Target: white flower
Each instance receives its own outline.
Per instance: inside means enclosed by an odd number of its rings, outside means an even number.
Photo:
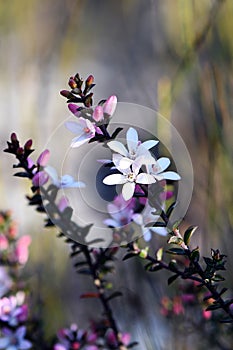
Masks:
[[[26,339],[24,337],[26,333],[26,328],[23,326],[20,327],[15,330],[17,331],[13,331],[7,328],[4,328],[2,332],[4,336],[0,338],[0,349],[9,350],[24,350],[31,349],[32,345],[32,343]]]
[[[155,215],[151,213],[156,210],[149,206],[147,206],[147,207],[143,212],[142,214],[137,213],[132,215],[132,217],[133,221],[141,227],[143,235],[145,241],[149,241],[151,238],[151,233],[155,233],[161,235],[161,236],[165,236],[167,235],[167,231],[165,227],[145,227],[148,223],[152,222],[156,222],[160,217],[159,215]]]
[[[135,162],[136,163],[133,163],[131,167],[126,169],[122,169],[118,166],[116,166],[117,170],[118,170],[123,174],[113,174],[109,175],[103,179],[103,183],[107,185],[110,185],[123,184],[122,193],[123,198],[127,201],[128,200],[133,197],[134,192],[136,184],[136,183],[141,184],[151,184],[156,182],[153,176],[149,174],[145,173],[140,173],[139,175],[139,171],[141,166],[142,165]]]
[[[172,171],[168,171],[164,172],[164,170],[166,170],[170,164],[170,162],[169,158],[163,157],[162,157],[155,161],[155,164],[149,165],[147,165],[147,169],[148,173],[152,175],[155,179],[157,181],[164,180],[162,179],[173,180],[179,180],[182,178],[176,172]]]
[[[77,135],[72,141],[71,146],[73,148],[81,146],[83,144],[88,141],[95,136],[95,130],[96,132],[95,126],[91,121],[82,117],[80,117],[77,122],[66,122],[65,125],[68,130]]]
[[[141,161],[141,164],[152,164],[156,161],[151,155],[149,149],[157,145],[159,141],[150,140],[143,142],[139,141],[137,132],[134,128],[130,127],[127,132],[126,136],[128,151],[126,148],[121,142],[113,140],[108,143],[109,148],[118,154],[118,161],[117,165],[118,165],[123,169],[127,168],[136,161],[137,162]]]
[[[85,187],[85,184],[83,182],[75,181],[73,177],[70,175],[64,175],[59,178],[57,172],[53,167],[49,166],[48,166],[44,168],[44,171],[48,174],[52,181],[55,186],[59,188],[81,188]]]

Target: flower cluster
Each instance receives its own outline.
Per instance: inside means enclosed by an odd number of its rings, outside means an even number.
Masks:
[[[170,180],[179,180],[180,176],[174,171],[165,171],[170,164],[170,159],[163,157],[156,160],[155,158],[149,150],[158,144],[158,141],[150,140],[143,142],[139,140],[137,131],[134,128],[130,127],[126,134],[127,146],[128,150],[120,141],[110,141],[107,145],[113,152],[112,161],[118,173],[109,175],[103,179],[103,183],[107,185],[112,185],[123,184],[122,191],[123,197],[126,201],[133,197],[135,190],[136,184],[143,185],[150,185],[165,179]],[[144,165],[146,171],[141,170]]]
[[[72,140],[71,147],[76,148],[89,141],[102,140],[106,138],[111,138],[107,131],[107,128],[111,117],[115,111],[117,103],[117,97],[114,95],[110,96],[107,100],[102,100],[93,108],[92,106],[93,102],[92,98],[93,94],[89,91],[95,86],[94,82],[94,78],[91,74],[86,80],[84,90],[82,87],[83,81],[77,73],[75,76],[70,78],[68,83],[72,91],[62,90],[61,95],[67,98],[67,102],[83,103],[85,107],[79,106],[73,103],[68,103],[68,108],[77,119],[75,122],[71,121],[65,123],[65,127],[77,136]]]
[[[11,220],[10,212],[1,212],[0,215],[0,264],[5,265],[19,265],[23,266],[27,262],[28,258],[28,249],[31,242],[31,238],[29,235],[25,235],[18,238],[17,228],[16,224]]]
[[[18,290],[19,286],[15,276],[16,269],[25,265],[28,259],[28,248],[31,242],[30,236],[26,235],[19,238],[17,236],[17,229],[16,224],[12,221],[10,212],[1,212],[0,215],[0,349],[9,350],[24,350],[31,349],[32,344],[29,340],[25,339],[26,332],[26,328],[24,324],[28,321],[28,306],[25,299],[25,292],[22,290]],[[17,292],[12,293],[13,290]]]
[[[130,233],[132,236],[132,231],[137,231],[137,225],[139,228],[140,232],[139,236],[143,236],[144,240],[148,242],[151,238],[153,233],[156,233],[162,236],[167,236],[167,229],[164,227],[146,227],[147,224],[156,222],[160,216],[154,214],[155,210],[148,203],[145,207],[144,197],[132,198],[126,201],[121,194],[114,198],[113,202],[108,204],[107,207],[108,212],[111,217],[104,220],[104,224],[114,229],[113,237],[115,242],[119,242],[122,238],[122,234],[125,233],[128,235],[128,241]],[[140,188],[136,184],[136,191],[140,192]],[[136,227],[131,225],[131,223],[136,224]],[[172,195],[170,191],[168,195]]]
[[[99,349],[96,344],[96,343],[98,336],[94,331],[92,332],[87,332],[83,330],[78,328],[76,324],[71,324],[70,328],[66,328],[59,330],[57,336],[58,336],[58,340],[59,342],[54,345],[53,350],[68,350],[72,349],[74,350],[78,349],[87,350],[97,350]]]

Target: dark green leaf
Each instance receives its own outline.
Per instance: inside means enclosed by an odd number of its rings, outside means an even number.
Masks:
[[[134,342],[130,343],[127,347],[128,349],[133,348],[133,347],[138,345],[138,342]]]
[[[225,278],[218,274],[217,274],[211,279],[216,282],[220,282],[225,280]]]
[[[207,265],[208,266],[213,267],[215,265],[212,259],[207,257],[203,257],[204,260]]]
[[[186,254],[184,250],[181,248],[172,248],[168,250],[165,252],[171,254],[176,255],[184,255]]]
[[[193,262],[198,262],[200,257],[199,249],[197,248],[191,252],[191,256],[190,257]]]
[[[176,202],[175,202],[171,204],[167,210],[166,215],[169,219],[170,217],[172,213],[172,212],[177,204]]]
[[[111,136],[111,139],[115,139],[118,134],[124,129],[120,127],[118,127],[113,133]]]
[[[220,323],[233,323],[233,319],[230,318],[227,318],[220,320]]]
[[[190,240],[195,231],[196,231],[197,227],[198,226],[191,226],[185,231],[184,236],[184,243],[187,245],[189,245]]]
[[[149,222],[149,223],[144,226],[146,227],[166,227],[166,224],[163,222]]]
[[[19,177],[30,178],[30,175],[26,172],[18,172],[14,174],[14,176]]]
[[[224,287],[219,294],[220,296],[224,294],[228,289]]]
[[[135,253],[129,253],[125,255],[122,260],[124,261],[133,257],[137,256],[139,254]]]
[[[117,291],[113,293],[106,299],[108,301],[112,299],[123,295],[121,292]]]
[[[180,276],[176,274],[168,278],[168,285],[172,284],[172,283]]]
[[[74,264],[74,267],[77,267],[87,265],[87,261],[80,261],[82,262],[78,262]]]
[[[221,304],[220,306],[218,303],[214,303],[212,304],[206,308],[206,311],[211,311],[216,310],[220,308],[221,308]]]
[[[84,269],[81,269],[77,270],[77,273],[88,275],[91,275],[91,273],[90,269],[82,268]]]

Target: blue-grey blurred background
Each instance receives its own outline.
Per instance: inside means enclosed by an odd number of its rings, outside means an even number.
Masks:
[[[233,2],[229,0],[97,0],[14,0],[8,1],[0,0],[0,112],[1,148],[5,148],[5,143],[12,131],[16,131],[22,141],[32,137],[37,156],[41,152],[54,129],[69,115],[65,101],[59,94],[59,90],[66,88],[69,76],[78,72],[84,78],[93,73],[96,83],[95,102],[116,93],[120,102],[132,102],[157,110],[175,126],[186,144],[192,158],[194,175],[194,189],[192,201],[183,227],[193,224],[198,226],[194,244],[199,245],[204,256],[208,255],[211,248],[221,248],[228,256],[226,286],[233,288],[232,228],[233,224],[233,167],[232,163],[233,147],[232,93],[233,83],[232,59],[233,55]],[[33,297],[44,305],[41,311],[45,324],[46,334],[49,338],[60,327],[75,321],[84,327],[99,307],[97,301],[79,301],[79,295],[92,286],[86,282],[87,278],[81,279],[73,272],[66,245],[56,238],[56,232],[43,229],[42,217],[26,206],[25,193],[31,192],[27,182],[13,178],[11,167],[13,160],[6,154],[2,154],[0,179],[1,209],[12,209],[15,217],[19,224],[21,233],[30,233],[33,237],[31,257],[25,272],[33,290]],[[199,349],[201,336],[200,330],[186,338],[177,336],[176,324],[168,324],[159,313],[160,299],[164,294],[173,292],[166,287],[167,272],[151,275],[145,274],[140,263],[135,260],[128,263],[119,262],[114,280],[125,295],[117,304],[116,313],[121,327],[131,331],[134,339],[140,341],[139,349]],[[157,237],[153,242],[154,248],[163,245],[164,240]],[[58,140],[57,156],[63,144]]]

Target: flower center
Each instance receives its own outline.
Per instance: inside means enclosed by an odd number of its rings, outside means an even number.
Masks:
[[[88,134],[89,132],[90,134],[90,129],[87,127],[86,126],[83,130],[84,132]]]
[[[128,181],[130,182],[134,182],[135,178],[135,177],[134,173],[129,173],[127,176]]]

